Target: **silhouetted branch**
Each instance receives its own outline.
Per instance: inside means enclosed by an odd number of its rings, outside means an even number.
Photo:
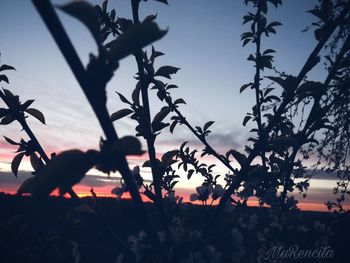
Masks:
[[[157,169],[158,164],[157,163],[156,152],[154,144],[155,140],[155,136],[152,130],[151,120],[148,91],[148,83],[145,77],[143,62],[142,53],[142,49],[138,49],[134,55],[137,63],[139,78],[140,78],[141,88],[142,101],[144,109],[144,115],[145,121],[147,147],[151,166],[153,180],[155,192],[155,202],[158,209],[163,220],[165,219],[164,206],[163,208],[162,186],[161,188],[162,180],[160,172],[159,174],[159,169]],[[139,24],[139,0],[131,0],[134,24]],[[166,227],[166,223],[163,225]]]
[[[276,111],[266,127],[262,131],[261,135],[259,138],[258,142],[256,142],[244,165],[235,177],[234,176],[230,187],[226,191],[222,198],[221,198],[213,217],[213,221],[221,213],[230,197],[239,186],[244,179],[245,179],[245,175],[249,169],[251,162],[257,157],[266,141],[271,130],[275,127],[288,104],[292,101],[294,95],[292,96],[286,96]],[[322,39],[318,43],[308,58],[298,75],[298,76],[290,89],[295,91],[308,72],[309,72],[317,60],[318,55],[321,50],[339,24],[339,22],[347,13],[347,9],[344,9],[337,19],[332,21],[324,35]]]
[[[315,117],[315,113],[320,106],[321,95],[320,97],[315,98],[314,102],[304,126],[302,130],[297,135],[299,139],[299,145],[295,146],[289,158],[287,170],[286,171],[285,182],[290,178],[293,168],[293,166],[296,156],[302,145],[315,130],[310,130],[313,121]],[[331,81],[334,77],[343,59],[345,54],[350,48],[350,37],[348,37],[343,45],[332,66],[323,84],[323,88],[327,88]],[[284,183],[284,188],[281,197],[281,204],[284,204],[287,193],[287,187]],[[321,119],[326,116],[328,111],[322,111],[321,115],[318,111],[317,118]],[[330,109],[334,101],[330,104],[323,106]]]
[[[20,124],[25,132],[26,132],[30,139],[34,144],[37,151],[46,164],[48,164],[50,160],[36,137],[31,129],[28,125],[25,119],[23,114],[17,114],[17,119],[16,119]],[[1,98],[11,111],[15,112],[16,110],[17,109],[13,109],[10,103],[8,103],[6,96],[1,92],[0,91],[0,96]],[[69,189],[68,192],[72,198],[76,201],[80,200],[79,199],[78,195],[71,189]]]
[[[215,150],[207,141],[204,137],[197,133],[197,132],[193,127],[182,114],[177,107],[172,101],[169,96],[166,96],[165,99],[171,110],[175,112],[181,120],[181,123],[187,126],[190,131],[201,141],[203,145],[207,148],[208,152],[216,158],[223,164],[232,172],[235,174],[236,170],[231,166],[228,160],[218,153]]]
[[[261,107],[260,92],[260,75],[261,67],[260,63],[261,53],[261,36],[263,32],[262,30],[259,30],[259,23],[258,21],[256,32],[257,30],[256,43],[256,72],[254,78],[254,85],[256,101],[256,120],[258,128],[258,136],[260,136],[262,129]],[[265,154],[264,150],[262,150],[261,155],[263,167],[266,168],[266,163]],[[259,4],[257,9],[256,16],[260,21],[261,18],[261,4]]]
[[[96,115],[105,134],[108,142],[112,143],[112,145],[116,145],[116,162],[120,162],[118,164],[119,170],[127,186],[136,207],[140,215],[139,220],[145,229],[156,249],[160,250],[160,257],[167,263],[167,256],[162,246],[152,225],[145,209],[139,192],[128,165],[125,155],[121,150],[120,143],[106,107],[105,83],[88,75],[81,62],[56,13],[53,8],[51,3],[47,0],[32,0],[37,9],[56,42],[66,60],[74,74],[85,94]],[[92,84],[99,85],[97,86],[92,86]],[[97,101],[96,99],[96,95],[98,95]]]

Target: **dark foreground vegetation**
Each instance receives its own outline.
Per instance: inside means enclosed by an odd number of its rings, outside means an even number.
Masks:
[[[129,262],[135,262],[137,255],[142,256],[144,262],[157,262],[151,248],[146,234],[142,231],[138,220],[139,214],[130,201],[111,198],[82,198],[83,205],[78,205],[71,199],[53,197],[38,206],[34,205],[30,198],[10,195],[0,194],[0,246],[1,262],[118,262],[118,256]],[[175,221],[172,228],[172,237],[177,245],[173,253],[178,262],[259,262],[259,257],[265,262],[348,262],[348,254],[347,245],[350,232],[349,215],[343,215],[339,217],[332,213],[318,212],[301,212],[293,211],[280,213],[269,208],[245,207],[233,207],[225,211],[216,227],[205,236],[198,230],[203,229],[203,223],[206,217],[213,212],[213,207],[183,204],[173,209]],[[288,248],[294,246],[304,249],[319,249],[328,247],[334,251],[334,256],[330,258],[298,258],[280,259],[276,261],[262,259],[268,256],[268,250],[275,246]],[[146,208],[154,222],[157,218],[154,206],[146,203]],[[136,254],[129,253],[120,239],[127,240],[128,245]],[[188,256],[190,251],[193,255],[191,260]],[[88,206],[96,208],[94,213]]]

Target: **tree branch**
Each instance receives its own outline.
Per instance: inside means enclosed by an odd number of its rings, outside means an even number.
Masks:
[[[159,240],[155,230],[152,225],[144,206],[136,184],[129,168],[125,155],[122,151],[120,146],[120,142],[111,120],[104,101],[98,100],[94,97],[92,91],[100,89],[99,92],[105,92],[105,84],[93,78],[89,77],[78,56],[59,19],[51,4],[48,0],[32,0],[34,4],[49,30],[74,74],[85,94],[97,117],[108,141],[117,146],[116,159],[119,163],[119,170],[126,184],[140,216],[139,220],[148,234],[155,248],[160,251],[160,256],[163,261],[167,262],[168,258]],[[96,87],[93,87],[92,84],[100,84]]]

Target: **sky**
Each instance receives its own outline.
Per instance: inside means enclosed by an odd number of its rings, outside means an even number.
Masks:
[[[172,93],[173,98],[183,97],[188,104],[181,107],[181,111],[194,126],[198,125],[202,126],[206,121],[214,120],[213,133],[208,139],[217,151],[223,153],[232,148],[239,149],[243,147],[249,131],[252,126],[242,127],[242,120],[254,102],[254,94],[248,91],[239,95],[239,89],[242,84],[252,81],[254,69],[246,59],[252,51],[252,47],[241,48],[240,34],[248,30],[248,26],[242,26],[242,18],[251,8],[244,5],[242,0],[222,0],[218,1],[200,0],[169,0],[168,6],[155,1],[141,2],[140,10],[141,18],[151,14],[157,14],[157,22],[161,28],[169,30],[165,37],[154,44],[155,49],[167,54],[158,59],[157,66],[170,65],[182,68],[169,82],[180,87]],[[97,149],[102,132],[94,115],[83,93],[52,38],[31,2],[26,0],[8,1],[0,0],[0,29],[1,35],[0,42],[1,62],[14,66],[18,70],[8,73],[11,85],[2,85],[20,96],[22,100],[35,99],[33,106],[39,109],[45,114],[47,125],[43,125],[32,118],[29,123],[47,153],[58,152],[75,148],[82,150]],[[281,21],[283,26],[278,28],[278,34],[263,40],[262,47],[276,49],[275,64],[279,71],[285,71],[291,74],[297,74],[315,44],[312,31],[303,34],[303,29],[314,21],[313,17],[305,11],[315,7],[317,0],[285,0],[283,6],[278,9],[270,6],[268,19]],[[115,90],[129,97],[136,83],[134,77],[137,70],[134,58],[129,57],[120,61],[120,66],[107,86],[108,96],[108,108],[111,113],[124,107],[115,94]],[[89,32],[81,23],[61,12],[57,11],[76,49],[85,65],[88,61],[89,53],[96,53],[96,46]],[[167,131],[158,137],[156,148],[159,153],[176,148],[186,139],[192,147],[201,147],[193,135],[183,126],[175,128],[174,136]],[[9,167],[15,149],[7,144],[4,140],[0,140],[0,190],[5,189]],[[131,17],[130,1],[116,0],[110,2],[109,8],[115,8],[119,17]],[[134,134],[135,123],[130,119],[125,118],[114,124],[119,136]],[[17,124],[0,127],[0,134],[16,140],[26,137]],[[178,185],[179,190],[193,188],[201,183],[201,178],[194,178],[190,181],[184,178]],[[150,99],[152,114],[156,113],[163,105],[151,90]],[[322,65],[308,76],[316,80],[323,79]],[[30,165],[25,160],[19,170],[24,174],[30,170]],[[216,173],[226,173],[225,169],[218,165]],[[130,162],[134,165],[143,162],[139,158]],[[57,0],[52,2],[58,5],[68,2]],[[320,186],[322,190],[327,184],[331,192],[332,187],[327,183]],[[264,75],[273,75],[273,72],[267,70]],[[148,177],[150,171],[142,170]],[[110,182],[105,187],[111,186],[116,182]],[[92,1],[93,5],[103,1]]]

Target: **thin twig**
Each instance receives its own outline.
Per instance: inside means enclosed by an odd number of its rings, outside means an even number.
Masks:
[[[155,203],[158,209],[163,220],[165,219],[165,215],[163,203],[162,190],[162,176],[157,168],[158,165],[156,156],[156,152],[154,144],[155,140],[155,136],[152,130],[150,109],[148,91],[148,83],[145,77],[144,70],[143,60],[142,55],[142,49],[139,49],[134,55],[137,63],[139,78],[141,85],[141,89],[142,101],[144,109],[144,114],[146,129],[146,139],[149,158],[150,162],[155,192]],[[140,0],[131,0],[134,24],[139,24],[139,6]]]
[[[260,74],[261,68],[260,64],[261,50],[261,39],[262,31],[259,30],[259,21],[261,18],[261,4],[258,4],[257,13],[256,12],[256,17],[258,17],[258,22],[256,23],[257,27],[256,29],[257,33],[256,42],[256,63],[255,68],[256,66],[256,72],[254,78],[254,85],[256,101],[256,109],[257,111],[256,116],[256,120],[258,128],[258,135],[259,137],[262,132],[262,122],[261,111],[260,90]],[[261,155],[262,163],[264,168],[266,168],[265,152],[262,148]]]
[[[188,127],[188,128],[202,143],[206,148],[210,154],[214,156],[216,158],[223,164],[232,172],[235,174],[237,171],[231,165],[228,160],[221,155],[206,141],[204,137],[197,133],[197,132],[193,127],[182,114],[173,102],[169,96],[166,96],[165,99],[171,110],[175,112],[181,120],[181,123]]]

